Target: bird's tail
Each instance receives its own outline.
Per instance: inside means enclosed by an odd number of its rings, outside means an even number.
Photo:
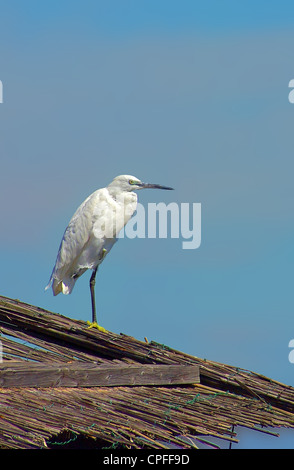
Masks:
[[[67,295],[71,293],[75,284],[76,281],[77,280],[71,277],[67,277],[69,278],[66,278],[61,281],[55,278],[51,278],[48,284],[45,288],[45,290],[46,290],[52,286],[52,290],[55,297],[57,295],[60,293]]]

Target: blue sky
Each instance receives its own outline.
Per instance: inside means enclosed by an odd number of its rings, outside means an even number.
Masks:
[[[107,329],[157,341],[194,355],[250,369],[294,386],[294,365],[288,362],[288,343],[294,336],[292,282],[293,248],[293,141],[294,105],[288,102],[288,83],[294,76],[293,45],[294,4],[289,1],[209,1],[82,1],[21,2],[0,2],[1,19],[0,40],[0,79],[3,84],[4,103],[0,105],[0,129],[1,293],[72,317],[90,319],[89,273],[79,280],[71,296],[53,296],[44,290],[50,275],[64,229],[79,204],[95,189],[105,186],[118,174],[133,174],[143,180],[175,187],[174,193],[139,192],[139,202],[200,202],[202,206],[202,244],[198,250],[182,250],[180,240],[120,239],[98,272],[96,285],[100,322]]]

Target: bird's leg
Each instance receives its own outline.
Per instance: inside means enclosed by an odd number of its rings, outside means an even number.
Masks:
[[[89,326],[89,328],[96,328],[100,331],[105,332],[107,331],[102,327],[98,325],[97,320],[96,310],[95,293],[96,276],[98,268],[98,265],[93,271],[93,272],[90,279],[90,289],[91,295],[92,315],[92,324],[91,322],[87,322]],[[103,249],[102,252],[100,259],[102,261],[105,256],[107,252],[107,250]]]
[[[93,271],[93,272],[90,279],[90,288],[91,296],[92,314],[92,323],[97,323],[96,309],[95,294],[96,275],[97,273],[98,267],[96,267]]]

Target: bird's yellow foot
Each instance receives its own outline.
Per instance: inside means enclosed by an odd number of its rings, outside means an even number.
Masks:
[[[95,328],[102,332],[107,332],[107,330],[99,325],[98,324],[97,322],[93,322],[87,321],[88,326],[89,324],[88,328],[90,329],[91,328]]]

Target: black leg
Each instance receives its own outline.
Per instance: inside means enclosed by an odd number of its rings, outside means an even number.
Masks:
[[[92,321],[93,323],[97,323],[96,309],[95,296],[95,289],[96,275],[98,268],[97,266],[93,271],[93,272],[90,279],[90,289],[91,295],[92,313]]]

